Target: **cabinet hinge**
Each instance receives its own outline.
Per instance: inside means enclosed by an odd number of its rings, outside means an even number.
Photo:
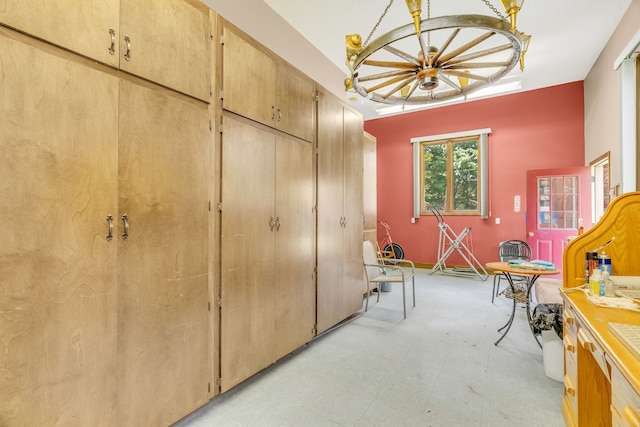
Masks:
[[[315,98],[316,103],[319,103],[320,99],[319,95],[316,95]]]
[[[218,387],[222,387],[222,380],[220,376],[218,379],[217,377],[216,384],[217,382]]]
[[[312,328],[312,331],[313,335],[317,335],[318,328],[317,325],[318,324],[314,324]]]
[[[218,212],[220,212],[221,214],[222,210],[222,204],[220,201],[217,206]]]
[[[224,99],[224,91],[222,88],[220,91],[220,99]]]
[[[225,44],[225,37],[226,36],[222,35],[220,37],[220,44],[223,45]]]
[[[220,297],[219,297],[217,301],[219,309],[220,308],[222,308],[222,301]]]
[[[211,391],[211,382],[208,382],[208,393],[212,392]]]
[[[211,303],[212,302],[208,301],[208,311],[211,311]]]
[[[213,125],[212,120],[209,120],[209,129],[211,132],[213,128],[212,127]]]
[[[219,129],[219,133],[222,134],[223,132],[223,126],[224,125],[220,124]]]

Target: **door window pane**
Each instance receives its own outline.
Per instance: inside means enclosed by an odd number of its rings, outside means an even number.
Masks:
[[[560,176],[558,177],[538,177],[538,229],[577,229],[578,205],[578,176]]]

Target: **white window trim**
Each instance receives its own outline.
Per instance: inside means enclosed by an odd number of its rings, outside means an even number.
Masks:
[[[420,176],[421,178],[421,162],[420,143],[425,142],[479,135],[480,136],[480,215],[482,219],[488,219],[488,135],[492,133],[491,128],[486,128],[474,130],[427,136],[415,137],[410,140],[413,145],[413,167],[414,189],[413,200],[414,198],[414,219],[420,218],[421,207],[423,202],[420,191],[421,187]]]
[[[637,98],[637,59],[640,49],[640,30],[638,30],[615,60],[613,66],[619,73],[620,116],[620,148],[621,194],[637,190],[637,172],[636,157],[637,131],[636,114]]]

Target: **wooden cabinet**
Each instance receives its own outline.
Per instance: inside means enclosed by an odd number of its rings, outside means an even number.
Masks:
[[[261,127],[241,118],[228,115],[223,116],[221,180],[221,344],[221,390],[225,391],[312,339],[315,316],[315,285],[313,273],[314,264],[313,169],[312,144],[280,136],[267,128]]]
[[[584,285],[585,270],[584,266],[585,252],[606,243],[612,235],[617,238],[607,246],[607,253],[611,254],[615,272],[620,276],[637,276],[640,272],[636,259],[640,253],[638,234],[638,223],[640,216],[640,192],[622,194],[613,200],[598,223],[590,230],[569,243],[563,253],[564,286],[568,288],[564,295],[564,306],[565,386],[562,410],[567,425],[576,426],[607,425],[622,426],[640,426],[640,362],[607,327],[609,322],[640,325],[640,313],[620,308],[600,307],[589,301],[582,290],[572,289]]]
[[[119,9],[121,0],[86,0],[64,1],[30,0],[4,0],[0,9],[0,23],[19,30],[56,45],[114,67],[118,67],[120,58],[119,51]]]
[[[317,322],[318,332],[325,331],[351,315],[362,307],[362,246],[363,224],[362,204],[363,166],[362,142],[363,138],[363,123],[361,117],[342,104],[337,98],[319,90],[317,113],[318,132],[317,139],[317,177],[318,235]]]
[[[166,425],[176,421],[206,403],[211,380],[211,368],[209,350],[208,230],[209,212],[209,189],[208,178],[210,133],[208,105],[183,96],[146,87],[122,79],[120,84],[118,180],[119,195],[117,208],[120,234],[129,232],[126,240],[118,235],[118,352],[117,367],[118,425]],[[121,217],[126,214],[129,223],[126,229]]]
[[[621,309],[602,308],[592,304],[582,292],[571,292],[564,296],[564,329],[565,367],[563,413],[567,425],[576,426],[602,425],[607,426],[640,426],[640,361],[607,329],[608,322],[639,324],[640,314]]]
[[[153,2],[146,0],[79,0],[68,2],[33,0],[5,0],[0,10],[1,23],[110,66],[115,67],[205,101],[210,99],[210,71],[208,65],[210,50],[209,9],[197,0],[166,0]]]
[[[315,82],[276,56],[220,17],[222,32],[222,90],[221,95],[223,108],[258,122],[308,141],[313,141],[315,93]]]
[[[109,426],[115,424],[117,324],[116,241],[106,241],[108,231],[107,214],[117,215],[118,130],[118,78],[69,59],[66,55],[47,52],[47,46],[31,46],[27,38],[0,28],[0,91],[2,102],[0,109],[0,164],[0,233],[3,237],[0,253],[0,341],[4,344],[0,353],[0,425],[78,425]]]
[[[207,241],[209,198],[206,172],[210,134],[207,104],[134,78],[13,31],[0,28],[2,113],[0,117],[1,167],[0,229],[5,241],[0,252],[3,273],[0,277],[0,335],[5,346],[0,356],[3,373],[0,383],[0,425],[169,425],[207,402],[211,373],[208,318]]]

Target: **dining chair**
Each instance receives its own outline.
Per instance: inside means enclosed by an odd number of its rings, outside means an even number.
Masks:
[[[380,301],[380,287],[382,283],[402,283],[403,309],[404,317],[406,320],[406,284],[410,279],[412,284],[413,307],[415,307],[415,267],[412,261],[404,259],[391,259],[387,260],[377,257],[373,244],[366,239],[363,243],[363,262],[367,283],[367,294],[366,298],[365,311],[368,311],[369,299],[372,290],[371,283],[375,284],[378,289],[376,302]]]
[[[527,261],[531,261],[531,249],[528,243],[520,240],[508,240],[500,243],[499,248],[499,260],[502,262],[508,262],[512,260],[519,259]],[[498,296],[501,279],[507,277],[502,273],[494,275],[492,297],[492,304],[494,301],[495,296]],[[511,275],[514,284],[517,282],[526,284],[529,279],[525,276]]]

